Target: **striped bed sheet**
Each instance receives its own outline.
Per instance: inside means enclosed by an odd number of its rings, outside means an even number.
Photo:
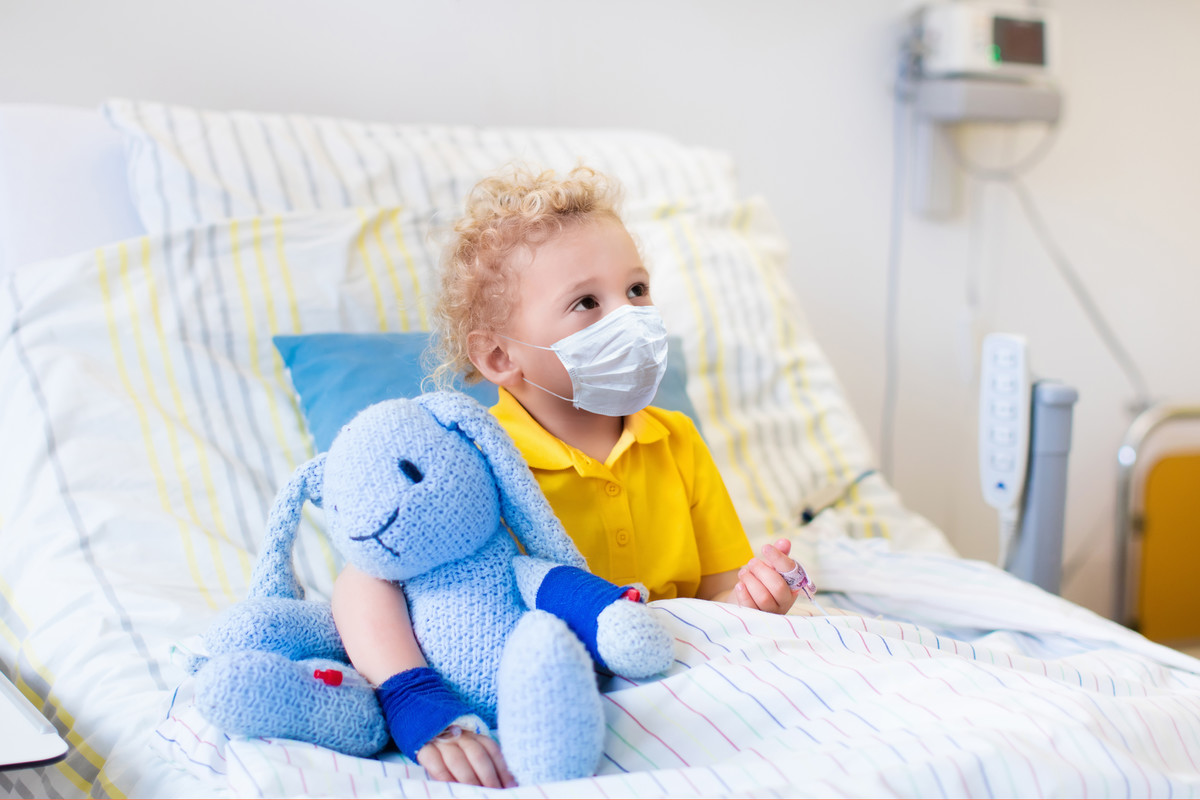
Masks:
[[[423,781],[414,767],[358,760],[275,742],[228,742],[204,731],[187,710],[187,676],[171,656],[222,609],[243,598],[273,494],[313,449],[287,376],[269,340],[277,332],[410,330],[426,325],[436,259],[427,235],[437,223],[426,210],[352,208],[227,219],[171,230],[15,270],[0,290],[0,578],[0,660],[7,675],[73,745],[67,760],[46,769],[0,773],[0,793],[19,796],[140,796],[466,792]],[[629,219],[647,254],[667,327],[685,340],[689,393],[710,446],[752,538],[793,535],[812,575],[851,614],[826,618],[777,618],[681,600],[656,607],[678,640],[676,668],[660,681],[610,687],[611,749],[595,782],[537,788],[547,794],[891,794],[1122,793],[1196,793],[1196,665],[992,569],[952,557],[940,533],[905,508],[880,477],[864,480],[819,525],[800,530],[795,522],[807,495],[869,467],[869,452],[821,351],[794,321],[796,304],[783,279],[779,237],[760,205],[726,207],[634,206]],[[320,511],[307,510],[299,534],[296,569],[312,596],[327,597],[340,564],[322,532]],[[1006,712],[1024,694],[1044,699],[1021,706],[1028,723]]]

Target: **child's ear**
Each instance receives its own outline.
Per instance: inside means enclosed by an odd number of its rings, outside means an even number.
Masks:
[[[522,374],[520,368],[510,357],[506,346],[507,342],[494,334],[482,331],[476,331],[468,334],[468,349],[471,362],[487,380],[496,385],[509,388],[521,384]]]

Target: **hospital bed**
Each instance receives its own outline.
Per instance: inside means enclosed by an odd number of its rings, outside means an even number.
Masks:
[[[475,179],[516,158],[564,170],[582,160],[619,177],[625,188],[624,215],[652,270],[655,298],[684,355],[674,367],[755,546],[788,535],[821,592],[783,617],[681,598],[651,606],[676,642],[673,668],[653,680],[606,684],[606,752],[594,778],[520,790],[545,796],[1179,796],[1200,794],[1200,663],[982,562],[957,557],[942,532],[908,509],[874,468],[873,455],[786,277],[786,242],[762,201],[741,194],[728,155],[640,131],[540,130],[372,124],[355,120],[214,111],[114,99],[103,110],[35,107],[0,108],[0,319],[0,666],[71,745],[67,758],[49,767],[0,772],[0,793],[19,796],[492,796],[495,792],[427,781],[421,769],[394,754],[363,760],[293,741],[233,738],[207,724],[193,707],[186,658],[218,611],[243,598],[271,499],[295,466],[313,454],[312,410],[271,343],[275,334],[351,333],[368,352],[384,333],[418,336],[428,323],[440,233]],[[322,532],[321,512],[309,507],[299,539],[296,566],[312,597],[327,596],[340,563]],[[389,369],[378,362],[351,380]]]

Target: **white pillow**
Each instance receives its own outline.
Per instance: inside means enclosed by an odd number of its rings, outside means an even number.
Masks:
[[[625,211],[680,205],[732,206],[738,198],[731,158],[723,152],[681,145],[664,136],[639,131],[539,130],[369,123],[317,116],[210,111],[114,98],[103,106],[108,120],[126,137],[131,190],[145,228],[160,231],[208,221],[259,214],[363,206],[400,206],[419,212],[434,212],[448,220],[456,216],[469,189],[482,177],[515,160],[562,171],[583,162],[617,178],[625,189]]]
[[[95,109],[42,105],[0,105],[0,274],[22,264],[60,256],[145,233],[129,195],[121,138]]]

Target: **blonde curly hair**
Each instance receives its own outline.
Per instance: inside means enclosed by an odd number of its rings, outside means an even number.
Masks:
[[[446,388],[460,375],[469,385],[483,378],[470,359],[469,336],[473,331],[495,331],[501,329],[516,304],[514,255],[519,251],[531,251],[556,236],[568,226],[601,218],[619,219],[620,188],[616,182],[592,168],[580,165],[561,178],[552,170],[537,172],[523,166],[514,166],[479,182],[467,196],[465,214],[454,224],[453,235],[443,254],[439,298],[434,310],[434,328],[430,356],[435,365],[430,378],[437,387]]]

